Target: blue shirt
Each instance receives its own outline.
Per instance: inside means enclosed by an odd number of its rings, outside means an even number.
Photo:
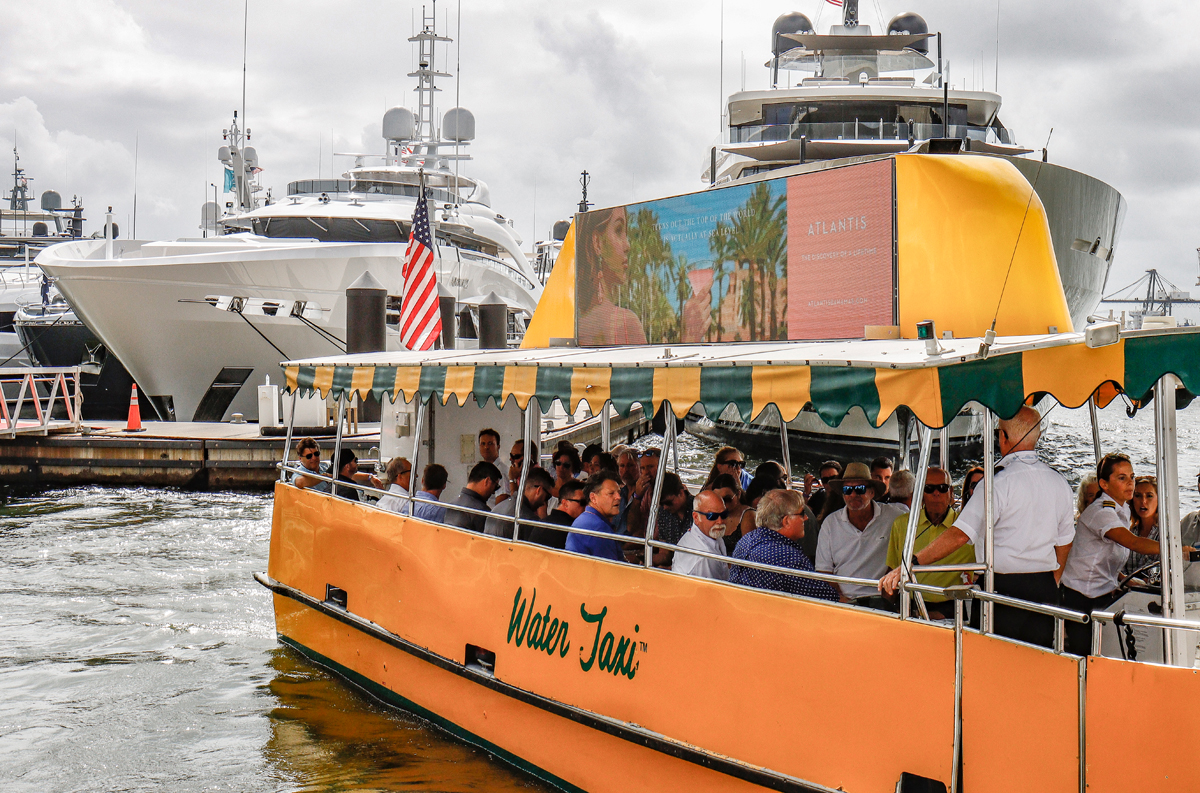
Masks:
[[[804,552],[799,542],[788,539],[772,529],[760,527],[744,535],[737,543],[732,558],[781,567],[814,572],[813,563]],[[736,584],[833,601],[839,600],[833,588],[829,583],[786,574],[766,571],[731,564],[729,581]]]
[[[444,522],[444,518],[446,510],[446,506],[424,503],[417,501],[414,504],[414,517],[427,521],[440,523]],[[418,499],[423,498],[433,501],[437,501],[438,497],[426,491],[419,491],[415,494]]]
[[[747,490],[753,480],[752,475],[744,468],[742,467],[740,475],[741,486],[743,491]]]
[[[566,541],[566,550],[607,559],[624,562],[625,558],[617,541],[594,536],[570,533]],[[573,521],[572,526],[588,530],[613,533],[613,528],[605,517],[590,505]]]

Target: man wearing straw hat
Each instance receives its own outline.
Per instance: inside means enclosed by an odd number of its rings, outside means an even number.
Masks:
[[[899,505],[881,503],[876,500],[887,492],[887,484],[872,477],[870,468],[862,463],[851,463],[846,468],[843,476],[830,482],[835,491],[840,490],[847,506],[828,515],[822,524],[818,540],[815,564],[816,571],[849,577],[877,579],[885,573],[888,541],[892,524],[904,511]],[[873,586],[847,584],[835,585],[842,599],[863,606],[882,609],[888,606]]]

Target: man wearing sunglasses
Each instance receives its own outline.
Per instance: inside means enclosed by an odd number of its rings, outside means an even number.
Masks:
[[[1037,458],[1036,445],[1040,435],[1040,413],[1025,405],[1010,419],[999,421],[998,443],[1002,457],[994,477],[994,574],[995,592],[1034,603],[1058,604],[1057,582],[1075,537],[1075,497],[1066,479]],[[977,548],[984,538],[986,498],[971,498],[951,527],[913,558],[917,565],[933,564],[972,541]],[[1050,648],[1054,629],[1052,617],[998,604],[994,608],[994,631],[999,635]],[[880,581],[879,590],[890,596],[899,584],[902,568],[897,568]]]
[[[582,513],[588,502],[584,495],[585,483],[575,480],[571,480],[560,486],[557,504],[545,521],[569,528],[576,518]],[[530,542],[559,549],[564,549],[568,532],[538,526],[530,530],[527,536]]]
[[[953,526],[958,514],[953,508],[954,496],[952,482],[947,472],[941,468],[931,467],[927,471],[920,515],[915,534],[914,553],[918,553]],[[901,567],[909,516],[906,514],[897,518],[892,525],[886,565],[891,570]],[[940,573],[922,573],[917,576],[917,583],[932,586],[945,587],[963,584],[963,574],[952,572]],[[946,619],[953,616],[952,604],[943,596],[925,594],[924,598],[931,619]],[[975,560],[974,545],[967,544],[940,560],[939,564],[972,564]],[[893,483],[900,474],[893,477]]]
[[[543,468],[534,468],[527,472],[523,496],[521,499],[520,516],[521,521],[540,521],[539,511],[548,501],[554,482],[552,477]],[[515,524],[502,517],[488,517],[485,522],[484,534],[512,539]],[[513,516],[518,499],[514,497],[498,505],[492,512],[495,516]],[[521,539],[528,539],[532,529],[526,525],[522,530]]]
[[[711,491],[703,491],[696,498],[693,524],[678,542],[679,546],[726,557],[724,538],[729,512],[720,496]],[[672,564],[672,570],[677,573],[725,581],[729,575],[728,563],[684,552],[676,552]]]
[[[887,487],[883,482],[873,478],[867,465],[855,462],[848,465],[843,476],[830,483],[841,490],[846,506],[828,515],[822,524],[818,538],[816,566],[817,571],[848,577],[877,579],[885,574],[887,548],[893,522],[903,511],[898,505],[881,503],[876,500],[886,493]],[[836,585],[843,601],[873,608],[886,609],[887,603],[872,586],[847,584]]]
[[[822,463],[819,472],[819,478],[810,473],[805,475],[803,490],[803,494],[807,505],[815,515],[819,515],[823,509],[827,498],[833,493],[831,482],[841,476],[843,469],[842,464],[835,460],[829,460]],[[814,485],[818,483],[822,486],[814,489]]]
[[[297,445],[296,453],[302,467],[314,473],[328,475],[330,471],[330,463],[321,461],[321,451],[318,443],[311,436],[300,439]],[[303,475],[296,475],[293,484],[299,489],[311,488],[321,484],[323,480]]]

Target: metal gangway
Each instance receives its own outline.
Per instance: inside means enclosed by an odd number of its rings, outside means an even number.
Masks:
[[[78,431],[81,424],[80,411],[82,400],[80,377],[81,367],[20,367],[0,368],[0,387],[3,397],[0,401],[0,438],[12,438],[18,435],[47,435],[52,433]],[[56,406],[61,402],[62,408],[56,411]]]

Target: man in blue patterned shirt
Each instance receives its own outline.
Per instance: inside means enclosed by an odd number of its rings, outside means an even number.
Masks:
[[[790,490],[773,490],[765,494],[760,501],[756,516],[758,527],[741,538],[733,552],[733,560],[742,560],[805,571],[814,572],[813,563],[803,551],[800,542],[804,535],[805,525],[804,502],[798,492]],[[838,597],[833,587],[825,582],[778,572],[770,572],[731,564],[729,582],[746,586],[783,592],[837,602]]]

